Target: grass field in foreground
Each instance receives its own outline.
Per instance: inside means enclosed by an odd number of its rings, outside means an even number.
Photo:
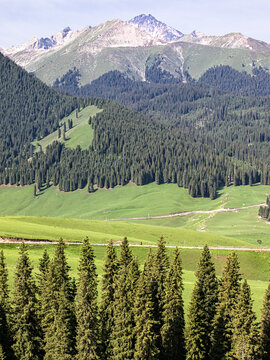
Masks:
[[[247,278],[252,291],[254,302],[254,309],[259,317],[263,297],[268,284],[269,272],[268,265],[270,258],[270,253],[260,253],[238,252],[243,278]],[[183,278],[184,280],[184,299],[186,311],[189,303],[195,279],[194,271],[196,270],[198,261],[202,250],[181,250],[181,254],[184,272]],[[13,286],[13,278],[19,250],[19,244],[0,244],[0,249],[3,249],[8,266],[9,276],[9,283],[11,290]],[[34,273],[37,274],[38,262],[45,248],[52,257],[55,249],[54,245],[34,245],[29,245],[29,253],[34,269]],[[78,262],[80,254],[80,246],[76,245],[70,245],[66,247],[66,253],[71,270],[71,276],[76,278]],[[221,275],[229,251],[213,250],[212,253],[218,275]],[[96,258],[96,265],[100,283],[103,265],[103,260],[105,256],[106,248],[103,246],[93,246]],[[132,248],[132,252],[137,256],[141,269],[142,268],[148,249],[146,248]],[[168,253],[171,258],[173,253],[173,249],[168,249]],[[119,246],[116,250],[119,251]]]

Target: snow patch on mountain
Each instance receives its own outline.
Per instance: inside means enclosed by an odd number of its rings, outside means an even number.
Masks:
[[[128,21],[129,24],[133,24],[135,26],[139,29],[149,34],[150,35],[154,38],[159,39],[167,43],[173,42],[177,41],[183,37],[183,33],[173,28],[158,20],[153,16],[151,14],[147,15],[145,14],[141,14]]]

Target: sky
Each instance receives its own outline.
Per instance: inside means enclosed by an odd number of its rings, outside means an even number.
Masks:
[[[270,43],[270,28],[269,24],[270,0],[169,0],[165,1],[157,0],[52,0],[0,0],[0,47],[6,48],[23,43],[35,37],[46,37],[58,32],[67,26],[80,30],[86,26],[95,26],[108,20],[119,19],[126,21],[142,13],[151,14],[160,20],[186,34],[194,30],[200,31],[208,35],[220,35],[232,32],[240,32],[248,36]]]

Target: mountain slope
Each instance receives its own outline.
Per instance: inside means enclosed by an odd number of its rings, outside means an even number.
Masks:
[[[58,127],[58,121],[77,107],[80,101],[69,97],[63,96],[47,86],[36,78],[30,75],[24,70],[19,67],[12,61],[0,53],[0,72],[1,76],[0,89],[1,104],[0,107],[0,161],[2,169],[6,167],[9,162],[10,158],[15,159],[21,154],[29,152],[30,142],[36,138],[42,138]]]
[[[240,33],[231,33],[221,36],[208,36],[197,32],[193,32],[193,33],[183,36],[181,40],[182,41],[194,43],[221,48],[242,49],[246,49],[251,50],[255,52],[259,52],[270,51],[270,44],[262,41],[253,39],[254,38],[247,37]]]
[[[27,71],[33,72],[47,84],[52,85],[54,81],[75,67],[79,70],[81,75],[80,80],[81,85],[87,84],[109,71],[118,70],[137,80],[147,80],[146,71],[154,62],[158,68],[171,74],[175,78],[185,82],[187,73],[196,80],[211,67],[221,65],[228,65],[239,71],[245,71],[252,75],[252,68],[261,66],[266,69],[270,69],[270,45],[266,43],[252,39],[238,33],[233,33],[222,36],[207,36],[197,31],[185,35],[161,22],[150,15],[141,15],[127,22],[119,20],[113,20],[94,27],[86,27],[78,32],[67,29],[49,38],[41,39],[35,39],[25,44],[5,50],[6,54],[18,64],[24,66]]]

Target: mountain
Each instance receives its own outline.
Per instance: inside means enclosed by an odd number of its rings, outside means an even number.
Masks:
[[[66,28],[50,37],[41,38],[39,39],[35,37],[27,42],[17,46],[12,46],[11,48],[4,50],[4,54],[15,60],[18,64],[22,66],[26,66],[30,62],[32,62],[39,58],[44,56],[53,51],[57,51],[58,50],[70,42],[75,39],[79,32],[77,30],[73,30],[69,27]]]
[[[222,36],[208,36],[198,31],[194,31],[190,34],[184,35],[179,31],[174,29],[159,21],[150,15],[140,15],[127,22],[116,20],[109,21],[94,27],[87,26],[80,31],[73,30],[67,28],[57,34],[47,38],[33,39],[22,45],[12,47],[4,51],[10,58],[46,83],[52,85],[56,79],[63,76],[75,67],[80,73],[80,85],[86,85],[109,71],[120,71],[133,80],[146,81],[153,77],[158,78],[157,74],[166,74],[166,78],[174,78],[178,81],[187,81],[190,77],[197,79],[201,76],[210,68],[221,65],[228,65],[238,71],[244,71],[252,75],[252,69],[261,67],[267,70],[270,66],[270,45],[264,42],[252,39],[238,33],[233,33]]]
[[[182,37],[181,41],[189,42],[198,44],[216,47],[220,48],[241,49],[246,49],[251,50],[255,52],[261,52],[270,51],[270,44],[265,42],[248,37],[240,33],[231,33],[221,36],[208,36],[195,31],[190,34]]]
[[[162,40],[167,43],[174,42],[180,40],[184,35],[183,33],[173,28],[158,20],[150,14],[148,15],[142,14],[140,15],[135,17],[128,22],[129,23],[134,25],[139,29],[146,32],[154,38],[161,40]]]

